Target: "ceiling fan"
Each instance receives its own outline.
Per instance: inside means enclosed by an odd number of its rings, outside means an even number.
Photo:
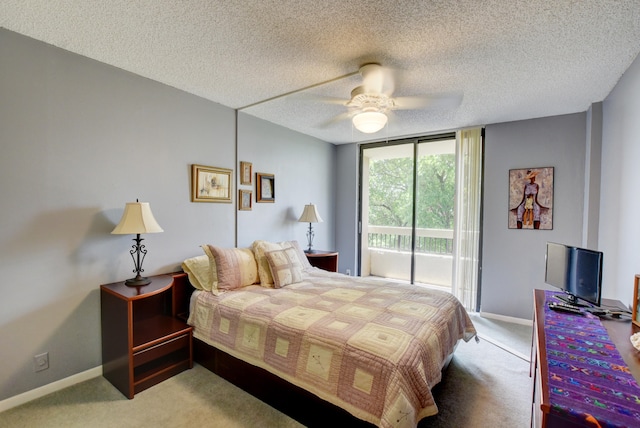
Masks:
[[[376,63],[370,63],[360,67],[359,72],[362,77],[362,85],[358,86],[352,90],[350,100],[340,100],[348,109],[348,111],[332,119],[329,124],[350,118],[355,128],[364,133],[375,133],[382,129],[387,123],[389,113],[395,110],[410,110],[430,108],[449,108],[458,107],[463,97],[455,94],[393,97],[394,81],[392,72]]]
[[[320,97],[320,102],[343,105],[347,107],[347,111],[333,118],[321,126],[328,126],[343,120],[350,119],[357,130],[364,133],[374,133],[379,131],[387,124],[389,115],[395,110],[404,110],[431,109],[436,108],[449,109],[457,107],[462,102],[462,94],[436,94],[412,96],[392,97],[395,83],[394,74],[391,69],[386,68],[377,63],[368,63],[361,66],[359,71],[353,72],[281,94],[238,108],[239,112],[262,104],[290,96],[295,96],[299,99],[318,101],[318,97],[303,94],[308,90],[338,81],[358,74],[362,75],[362,84],[352,90],[350,99]]]

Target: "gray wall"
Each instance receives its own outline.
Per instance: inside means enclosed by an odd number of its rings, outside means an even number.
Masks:
[[[603,102],[602,172],[599,234],[600,246],[604,253],[603,292],[628,304],[632,302],[634,275],[640,273],[640,223],[637,216],[640,211],[640,200],[637,196],[640,177],[640,59],[639,56],[625,73],[609,96]]]
[[[546,242],[551,241],[577,245],[582,243],[585,170],[586,113],[577,114],[490,125],[486,127],[484,183],[483,256],[481,311],[531,320],[533,303],[533,289],[546,288],[544,282],[544,266]],[[508,171],[513,168],[554,167],[554,193],[553,230],[526,230],[508,229]]]
[[[353,276],[357,273],[357,252],[358,230],[357,226],[358,216],[359,147],[357,144],[346,144],[337,146],[337,182],[341,184],[336,188],[336,243],[339,250],[339,271],[345,274],[348,268]]]
[[[253,181],[257,172],[274,174],[275,188],[275,203],[255,203],[255,183],[253,211],[238,211],[238,246],[247,246],[257,239],[272,241],[296,239],[304,249],[307,244],[306,234],[309,224],[297,222],[302,212],[305,204],[314,203],[324,223],[313,224],[314,237],[313,244],[314,249],[334,250],[335,201],[334,192],[336,180],[335,170],[336,158],[336,146],[305,135],[299,134],[248,115],[240,113],[238,120],[238,160],[252,162],[254,174]],[[240,189],[251,189],[251,186],[239,185]]]
[[[584,207],[582,247],[596,249],[599,243],[599,226],[601,186],[602,139],[603,111],[601,102],[593,104],[587,112],[586,147],[584,195],[585,199]]]
[[[640,273],[640,224],[637,220],[640,202],[635,196],[640,178],[640,145],[638,141],[640,129],[640,57],[636,59],[603,103],[594,103],[586,113],[487,126],[485,173],[484,227],[482,311],[531,319],[532,288],[551,288],[544,285],[544,245],[546,241],[564,242],[604,251],[603,283],[603,297],[621,300],[626,306],[632,302],[634,275]],[[506,169],[539,165],[555,166],[554,231],[516,231],[506,229]]]
[[[145,273],[150,275],[178,270],[183,258],[201,254],[199,244],[236,245],[236,214],[239,227],[238,242],[248,246],[254,233],[265,239],[282,240],[295,238],[304,241],[304,225],[290,222],[309,201],[317,202],[326,221],[317,228],[317,244],[333,248],[334,146],[267,123],[240,117],[239,145],[236,149],[236,118],[233,110],[147,79],[16,34],[0,28],[0,198],[3,204],[0,225],[0,269],[4,278],[0,303],[0,400],[101,365],[99,285],[131,278],[133,265],[129,252],[133,236],[109,235],[128,201],[148,201],[164,233],[145,235],[148,254],[144,262]],[[233,204],[190,203],[190,165],[194,163],[236,169],[239,160],[252,161],[258,171],[276,173],[277,203],[254,205],[254,211],[238,213],[236,206],[237,185],[233,186]],[[43,352],[50,353],[50,370],[34,373],[33,356]],[[306,187],[303,172],[311,174]]]

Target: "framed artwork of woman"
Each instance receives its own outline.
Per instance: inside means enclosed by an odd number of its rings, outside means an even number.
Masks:
[[[509,204],[508,225],[509,229],[517,229],[548,230],[553,229],[553,190],[554,170],[552,166],[542,168],[535,168],[513,169],[509,171]]]

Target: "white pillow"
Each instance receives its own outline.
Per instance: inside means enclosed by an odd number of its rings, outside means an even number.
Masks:
[[[283,248],[281,243],[275,243],[262,240],[257,240],[253,242],[251,247],[255,257],[257,264],[259,277],[261,286],[269,288],[274,288],[274,282],[269,265],[268,261],[265,254],[267,251],[279,250]]]
[[[300,246],[297,240],[291,240],[293,241],[288,241],[294,249],[295,249],[302,267],[305,270],[310,269],[314,268],[313,267],[310,263],[306,255]]]
[[[190,283],[197,289],[211,291],[214,282],[212,277],[209,259],[207,255],[202,255],[195,257],[189,258],[183,261],[182,266],[183,271],[187,273]]]

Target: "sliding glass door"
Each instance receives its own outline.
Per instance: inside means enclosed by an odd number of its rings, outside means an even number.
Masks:
[[[455,181],[455,135],[449,134],[437,138],[404,140],[394,143],[363,145],[361,149],[360,248],[360,271],[362,276],[375,276],[402,281],[431,285],[451,289],[453,240]]]
[[[407,281],[411,281],[413,242],[413,204],[414,148],[411,143],[385,146],[369,146],[361,150],[362,169],[361,196],[361,276],[374,276]]]

